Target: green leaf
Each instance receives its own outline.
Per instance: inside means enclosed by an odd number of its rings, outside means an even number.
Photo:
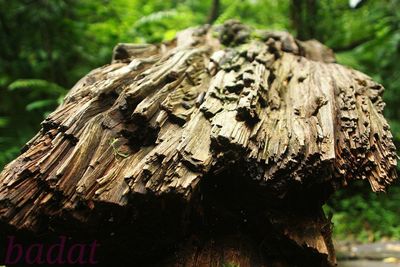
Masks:
[[[53,99],[44,99],[46,100],[41,100],[35,101],[27,105],[26,108],[27,111],[30,111],[43,108],[52,106],[57,104],[57,100]]]
[[[167,31],[164,34],[164,38],[163,38],[165,41],[169,41],[174,39],[176,35],[177,31],[172,29]]]
[[[235,18],[236,15],[237,17],[237,12],[236,12],[240,3],[240,1],[239,1],[235,0],[237,1],[232,2],[217,19],[215,22],[217,24],[221,24],[227,20],[230,19]]]
[[[18,79],[10,84],[7,88],[11,91],[14,91],[24,89],[28,89],[41,91],[45,93],[59,95],[63,95],[68,91],[64,88],[55,83],[50,82],[45,80],[37,79]]]
[[[170,9],[172,10],[166,10],[155,12],[149,15],[141,17],[135,24],[134,27],[139,27],[146,24],[152,23],[159,22],[167,18],[169,18],[174,17],[178,15],[177,11],[174,9]]]
[[[5,117],[0,117],[0,128],[2,128],[8,125],[9,121],[9,119]]]
[[[64,99],[64,95],[62,95],[58,97],[57,100],[56,100],[59,105],[63,103]]]

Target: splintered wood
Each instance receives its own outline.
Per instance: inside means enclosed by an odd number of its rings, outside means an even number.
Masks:
[[[383,116],[382,86],[362,73],[334,63],[333,53],[326,47],[315,41],[301,42],[284,32],[258,32],[258,38],[251,39],[246,32],[246,27],[234,24],[219,27],[220,40],[215,37],[213,28],[203,27],[182,31],[174,41],[155,45],[120,44],[115,49],[112,63],[89,73],[72,88],[61,105],[42,123],[42,130],[24,147],[21,155],[7,166],[0,175],[0,214],[3,221],[18,228],[34,229],[40,216],[58,216],[78,210],[78,206],[85,205],[92,209],[99,203],[110,203],[121,206],[130,205],[134,195],[174,195],[188,202],[199,196],[199,185],[205,175],[217,175],[237,164],[249,168],[242,178],[254,181],[282,199],[294,186],[300,190],[318,183],[337,188],[354,179],[368,179],[373,191],[383,191],[395,179],[396,153],[389,127]],[[323,243],[321,235],[308,242],[309,237],[301,238],[301,228],[288,233],[295,240],[302,240],[319,251],[330,252],[327,242]]]

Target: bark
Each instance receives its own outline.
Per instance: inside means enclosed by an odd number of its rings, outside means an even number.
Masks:
[[[301,42],[284,32],[258,32],[259,39],[250,38],[252,30],[236,21],[229,21],[222,26],[213,28],[203,27],[185,30],[173,41],[157,45],[143,44],[119,44],[115,49],[112,63],[92,71],[72,88],[61,105],[42,123],[42,130],[25,146],[21,155],[7,166],[0,175],[0,215],[3,223],[17,230],[55,234],[63,233],[78,237],[100,239],[103,248],[101,262],[135,263],[146,266],[225,266],[230,263],[245,266],[330,266],[336,263],[331,237],[332,225],[321,208],[333,191],[353,180],[368,180],[373,191],[382,191],[395,179],[396,153],[388,125],[383,116],[382,87],[360,72],[335,64],[332,51],[316,41]]]

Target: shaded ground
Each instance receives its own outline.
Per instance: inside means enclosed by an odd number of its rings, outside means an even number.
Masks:
[[[393,267],[397,266],[396,267],[400,266],[400,264],[398,263],[387,263],[378,261],[362,260],[346,260],[348,261],[343,261],[339,262],[338,267]]]
[[[339,260],[338,267],[389,267],[400,266],[400,242],[375,243],[369,244],[361,244],[361,245],[339,242],[336,246],[337,252],[337,256]]]

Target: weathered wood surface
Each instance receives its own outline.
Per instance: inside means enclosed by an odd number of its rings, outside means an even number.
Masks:
[[[138,210],[146,209],[140,199],[150,198],[164,202],[170,195],[190,211],[208,194],[202,188],[203,179],[215,183],[212,177],[229,176],[231,172],[240,173],[242,180],[261,190],[260,196],[271,201],[272,205],[259,205],[271,213],[264,219],[280,229],[283,236],[300,247],[309,248],[329,256],[329,262],[334,263],[334,254],[330,239],[330,223],[321,210],[321,206],[333,190],[355,179],[368,180],[373,191],[383,191],[395,179],[396,154],[389,127],[383,116],[382,86],[358,71],[336,64],[332,51],[316,41],[301,42],[284,32],[255,32],[237,22],[230,22],[217,29],[205,27],[185,30],[173,41],[156,45],[119,44],[115,49],[113,63],[92,71],[72,88],[61,105],[42,123],[42,130],[25,146],[21,155],[7,166],[0,175],[0,220],[17,228],[34,230],[49,225],[57,218],[70,218],[79,225],[87,224],[101,207],[112,205]],[[250,189],[245,197],[252,199],[254,195]],[[186,215],[175,219],[182,222]],[[235,194],[240,194],[240,188],[236,188]],[[219,32],[219,38],[215,38],[215,31]]]

